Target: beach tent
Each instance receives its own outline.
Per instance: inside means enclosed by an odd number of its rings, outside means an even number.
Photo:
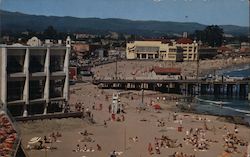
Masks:
[[[159,104],[155,104],[154,106],[153,104],[154,109],[159,110],[161,109],[161,106]]]

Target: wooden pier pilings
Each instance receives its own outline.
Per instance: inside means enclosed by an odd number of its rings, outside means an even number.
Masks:
[[[170,93],[181,94],[186,96],[193,95],[213,95],[217,97],[221,96],[232,97],[239,97],[244,99],[248,98],[250,101],[250,81],[248,80],[223,81],[215,81],[191,80],[139,80],[133,79],[131,80],[94,80],[93,83],[97,85],[98,85],[99,88],[114,89],[138,90],[144,89],[147,90],[152,90],[159,91],[165,93]]]

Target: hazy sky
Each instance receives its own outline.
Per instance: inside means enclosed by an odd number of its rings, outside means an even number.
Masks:
[[[249,26],[249,0],[0,0],[1,5],[1,9],[11,11],[16,11],[30,14],[43,15],[68,16],[81,17],[117,18],[120,18],[136,20],[148,20],[171,21],[176,21],[181,22],[185,21],[192,22],[196,22],[204,24],[231,24],[243,26]]]

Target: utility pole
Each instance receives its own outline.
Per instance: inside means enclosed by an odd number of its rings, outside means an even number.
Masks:
[[[118,79],[117,76],[118,71],[117,73],[118,67],[118,55],[116,55],[116,60],[115,73],[115,79]]]
[[[197,57],[197,65],[196,74],[196,78],[197,86],[196,84],[197,90],[197,94],[199,94],[199,46],[198,44]]]
[[[124,153],[126,150],[126,124],[124,127]]]
[[[142,87],[142,99],[141,102],[143,106],[144,103],[144,89]]]

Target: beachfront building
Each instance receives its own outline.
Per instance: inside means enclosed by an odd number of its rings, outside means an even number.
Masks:
[[[176,41],[162,40],[150,40],[138,41],[128,42],[126,48],[126,58],[129,59],[156,59],[168,61],[193,61],[198,59],[198,43],[187,38],[182,38]]]
[[[67,37],[66,46],[57,46],[53,45],[41,46],[30,46],[0,45],[0,96],[1,100],[0,105],[4,110],[8,109],[13,116],[23,116],[61,112],[68,101],[69,79],[68,72],[70,48],[70,38]]]

